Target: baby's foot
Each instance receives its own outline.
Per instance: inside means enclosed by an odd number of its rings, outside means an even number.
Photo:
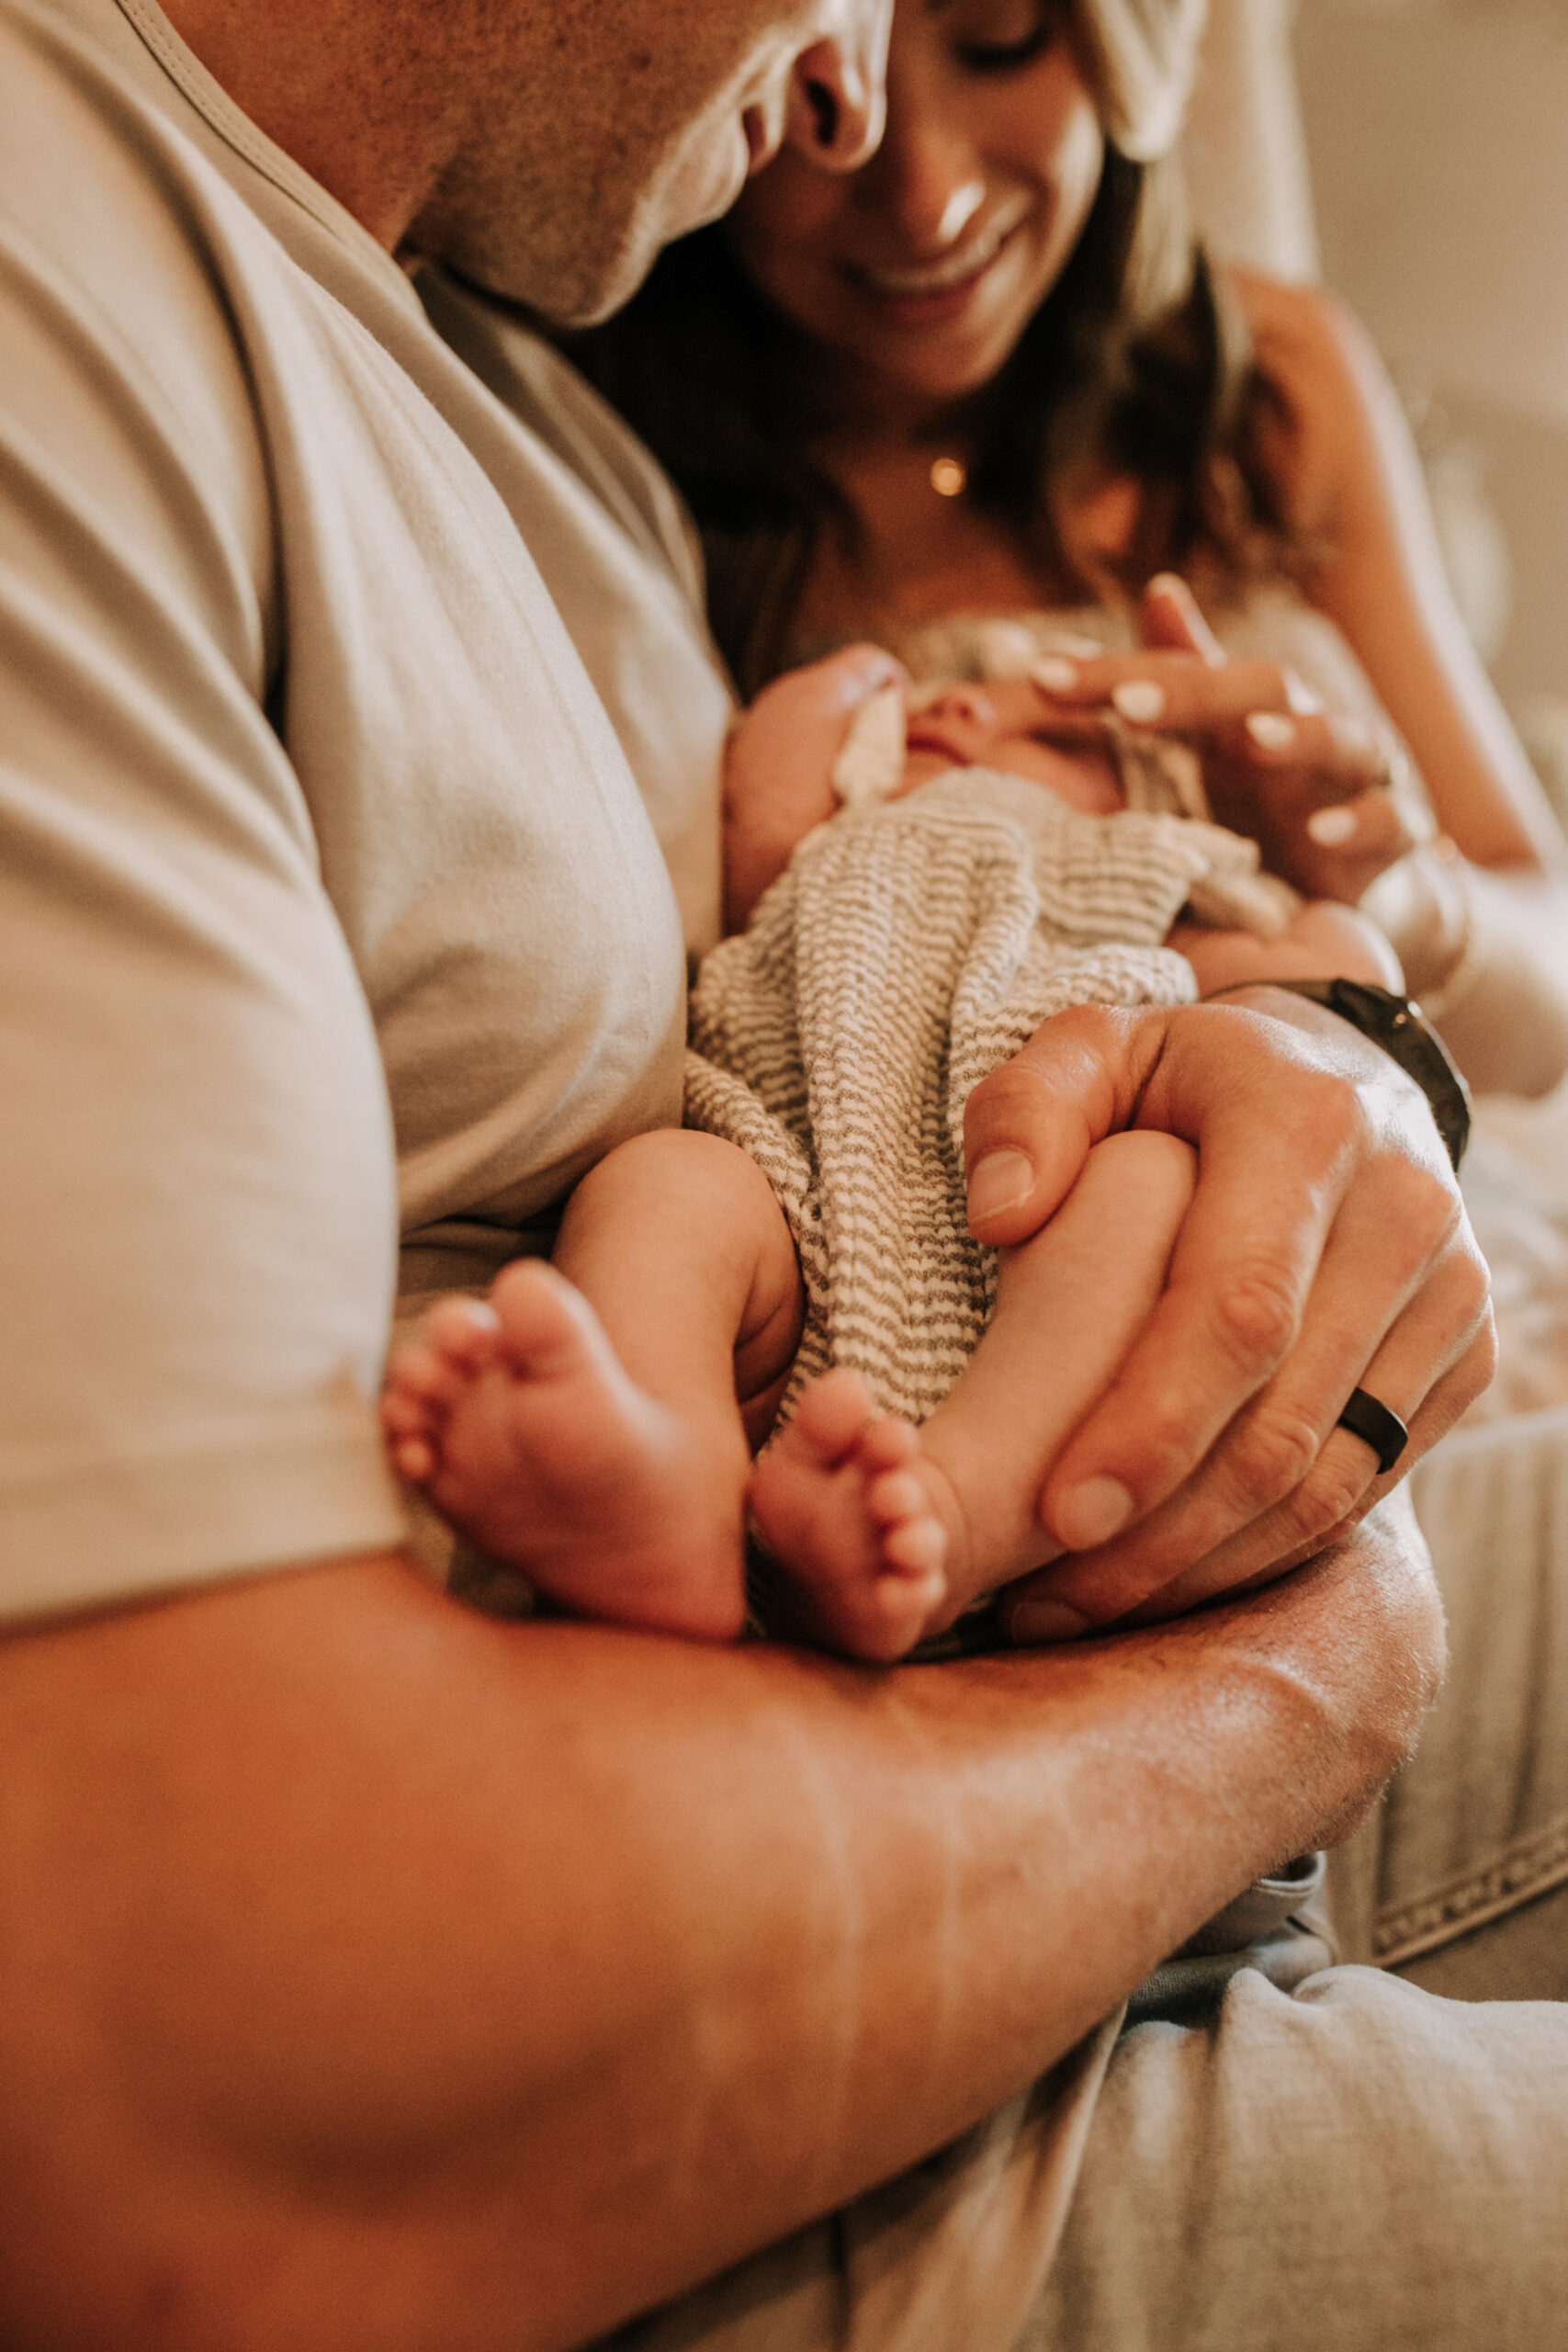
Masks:
[[[895,1416],[878,1414],[859,1375],[841,1370],[828,1374],[804,1392],[795,1416],[754,1466],[749,1505],[769,1551],[785,1572],[792,1617],[807,1631],[859,1657],[886,1662],[901,1656],[930,1629],[947,1596],[947,1530],[936,1506],[917,1430]]]
[[[742,1626],[741,1500],[746,1453],[738,1430],[733,1461],[719,1460],[679,1415],[638,1388],[623,1369],[588,1301],[544,1261],[525,1260],[502,1270],[486,1303],[455,1297],[441,1303],[390,1367],[380,1410],[393,1464],[403,1478],[423,1487],[455,1528],[497,1558],[522,1569],[549,1596],[583,1614],[714,1639],[733,1637]]]

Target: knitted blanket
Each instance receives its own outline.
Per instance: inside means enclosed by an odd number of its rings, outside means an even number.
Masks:
[[[1196,994],[1190,966],[1161,942],[1195,886],[1256,873],[1256,846],[1213,825],[1140,811],[1085,816],[1031,781],[969,768],[948,772],[897,801],[849,807],[803,842],[741,933],[705,957],[693,995],[684,1122],[740,1145],[768,1175],[791,1227],[807,1290],[807,1325],[780,1419],[809,1380],[836,1363],[860,1372],[880,1405],[922,1421],[945,1397],[981,1334],[994,1301],[997,1257],[970,1236],[964,1216],[963,1113],[970,1091],[1053,1014],[1077,1003],[1179,1005]]]

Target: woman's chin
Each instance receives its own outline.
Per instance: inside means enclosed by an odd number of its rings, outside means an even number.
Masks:
[[[1017,335],[939,334],[927,327],[910,326],[894,334],[859,338],[854,356],[860,368],[883,395],[900,406],[947,408],[982,390],[997,375],[1015,346]]]

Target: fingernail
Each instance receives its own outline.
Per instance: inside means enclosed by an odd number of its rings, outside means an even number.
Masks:
[[[1027,1199],[1034,1183],[1034,1168],[1028,1156],[1016,1148],[1003,1148],[981,1158],[970,1174],[967,1186],[967,1210],[972,1226],[1010,1210]]]
[[[1049,694],[1066,694],[1075,690],[1079,682],[1078,667],[1074,662],[1056,655],[1048,655],[1041,658],[1033,664],[1031,673],[1032,680]]]
[[[1352,838],[1358,830],[1357,819],[1349,808],[1338,805],[1315,810],[1307,820],[1305,829],[1310,838],[1319,845],[1330,848],[1342,845]]]
[[[1093,1629],[1091,1620],[1064,1603],[1055,1601],[1025,1601],[1017,1603],[1007,1616],[1008,1638],[1016,1645],[1066,1642],[1081,1638]]]
[[[1189,594],[1186,582],[1179,574],[1166,570],[1155,575],[1147,582],[1146,594],[1178,594],[1184,596]]]
[[[1112,690],[1110,699],[1121,715],[1134,724],[1145,725],[1153,723],[1161,717],[1167,707],[1167,696],[1164,689],[1154,680],[1134,679],[1122,682]]]
[[[1281,714],[1267,711],[1259,711],[1248,715],[1245,722],[1246,729],[1253,741],[1263,750],[1273,752],[1281,752],[1291,748],[1296,740],[1296,729],[1293,721]]]
[[[1078,661],[1092,660],[1100,656],[1105,650],[1101,642],[1070,631],[1053,632],[1051,653]]]
[[[1050,1510],[1053,1532],[1073,1551],[1089,1550],[1111,1539],[1129,1522],[1135,1510],[1134,1498],[1117,1480],[1096,1476],[1069,1490]]]

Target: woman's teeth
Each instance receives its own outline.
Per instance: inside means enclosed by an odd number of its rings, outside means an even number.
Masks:
[[[897,297],[916,297],[942,293],[982,273],[990,265],[1008,238],[1020,224],[1026,208],[1013,208],[1004,216],[997,216],[982,235],[940,261],[908,269],[874,269],[864,266],[857,273],[871,291]]]

